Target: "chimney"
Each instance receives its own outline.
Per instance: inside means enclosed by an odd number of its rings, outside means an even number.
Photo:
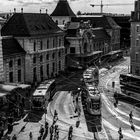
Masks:
[[[41,10],[40,8],[40,12],[41,14]]]
[[[48,11],[46,8],[46,15]]]
[[[23,13],[23,8],[21,8],[21,13]]]
[[[16,13],[16,8],[14,8],[14,13]]]

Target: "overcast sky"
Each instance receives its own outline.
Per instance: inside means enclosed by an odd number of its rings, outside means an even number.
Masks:
[[[49,9],[48,10],[49,15],[54,9],[56,6],[58,0],[0,0],[0,12],[10,12],[10,9],[12,13],[13,11],[13,9],[16,8],[16,11],[19,13],[22,6],[24,10],[24,12],[39,12],[41,8],[42,9],[42,13],[45,12],[45,9]],[[126,14],[130,14],[132,10],[133,12],[134,6],[134,1],[136,0],[103,0],[103,4],[130,4],[132,5],[128,5],[122,6],[124,5],[118,6],[104,6],[103,8],[103,12],[113,13]],[[76,14],[79,10],[82,12],[100,12],[100,6],[95,6],[94,8],[89,5],[92,4],[99,4],[102,2],[99,0],[68,0],[69,3],[72,9],[75,13]]]

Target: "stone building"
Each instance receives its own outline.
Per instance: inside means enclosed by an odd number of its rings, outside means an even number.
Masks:
[[[52,11],[51,17],[53,18],[54,22],[55,22],[59,25],[63,25],[68,22],[71,21],[71,18],[76,16],[70,7],[68,1],[66,0],[59,0],[57,5],[53,12]]]
[[[13,36],[24,50],[25,50],[26,54],[25,57],[25,83],[28,83],[39,82],[46,79],[51,78],[52,78],[58,74],[59,72],[64,70],[65,59],[64,38],[64,34],[62,30],[54,23],[50,16],[46,14],[36,13],[25,13],[21,12],[23,13],[15,13],[6,23],[3,27],[2,30],[2,36]]]
[[[1,30],[1,23],[0,26],[0,82],[3,82],[4,81],[4,77],[3,64],[3,56],[2,47],[2,43]]]
[[[107,54],[111,50],[110,45],[110,37],[105,30],[106,29],[100,28],[92,28],[89,21],[86,22],[72,22],[68,23],[66,31],[66,39],[68,43],[67,42],[66,49],[67,54],[66,59],[66,63],[69,68],[71,66],[75,67],[80,66],[85,67],[88,65],[90,65],[96,63],[96,61],[98,62],[100,57],[103,55]]]
[[[91,26],[94,28],[96,28],[101,27],[105,29],[108,34],[109,34],[111,38],[110,43],[111,47],[111,51],[119,50],[120,48],[120,29],[121,29],[119,25],[116,24],[116,23],[111,17],[103,15],[91,16],[86,15],[84,16],[74,17],[71,19],[73,23],[74,22],[86,21],[90,21]]]
[[[7,83],[23,83],[25,82],[24,69],[25,71],[25,52],[24,50],[17,41],[17,40],[11,37],[7,37],[2,39],[2,48],[3,58],[4,74],[4,82]]]
[[[138,1],[135,1],[135,5],[134,10],[131,14],[131,52],[130,56],[131,60],[131,72],[132,74],[140,76],[140,0],[136,0]]]

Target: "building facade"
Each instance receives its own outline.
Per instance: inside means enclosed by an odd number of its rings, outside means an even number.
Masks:
[[[7,83],[24,83],[25,81],[25,52],[24,50],[17,41],[16,39],[9,37],[5,38],[3,38],[2,41],[2,48],[3,58],[4,74],[4,82]]]
[[[109,35],[110,35],[111,39],[111,51],[119,50],[120,48],[120,29],[121,29],[111,17],[103,15],[96,16],[92,15],[94,16],[84,16],[74,17],[72,18],[72,22],[88,21],[90,21],[90,25],[91,23],[92,28],[96,28],[100,27],[104,28]]]
[[[131,72],[132,74],[140,76],[140,0],[136,0],[138,1],[135,1],[135,5],[134,10],[131,14],[131,50],[130,55],[131,63],[130,61],[131,65],[130,63],[131,67]]]
[[[111,50],[110,45],[110,37],[107,33],[103,28],[92,28],[89,21],[86,22],[73,22],[69,23],[69,24],[66,31],[66,39],[69,43],[69,47],[66,47],[67,51],[67,55],[66,59],[67,65],[68,66],[74,65],[73,66],[79,65],[83,67],[87,67],[87,66],[92,64],[98,60],[99,62],[99,57],[106,54]]]
[[[64,34],[63,32],[53,21],[47,14],[35,13],[37,14],[31,13],[15,13],[2,28],[2,35],[5,36],[12,35],[17,40],[21,47],[25,50],[26,54],[25,59],[25,82],[27,83],[40,82],[46,79],[52,78],[56,76],[59,72],[64,70],[65,60],[64,38]]]
[[[1,30],[1,24],[0,27],[0,82],[3,82],[4,80],[4,74],[3,61],[3,56],[2,47],[2,43]]]
[[[71,21],[71,18],[76,16],[70,7],[68,1],[66,0],[59,0],[57,5],[53,12],[52,12],[51,16],[56,24],[61,25],[63,25],[68,22]]]

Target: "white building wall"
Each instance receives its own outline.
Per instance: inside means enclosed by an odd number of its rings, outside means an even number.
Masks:
[[[65,58],[64,38],[64,37],[61,33],[61,35],[53,35],[45,37],[27,38],[21,39],[23,38],[18,38],[18,40],[21,45],[25,50],[27,53],[25,59],[25,81],[28,83],[32,83],[34,79],[33,69],[36,68],[36,77],[37,82],[40,82],[41,80],[41,76],[40,67],[43,66],[43,80],[51,78],[52,78],[59,73],[57,72],[64,70]],[[59,67],[59,61],[61,61],[61,69],[59,70],[58,65]],[[47,73],[47,64],[49,64],[49,73]],[[36,63],[33,63],[33,58],[35,57],[36,59]],[[54,73],[53,71],[53,63],[55,63]],[[61,51],[61,55],[60,57],[58,56],[59,52],[60,51]],[[42,61],[41,63],[40,58],[42,55]],[[49,59],[47,59],[47,55],[49,55]],[[41,40],[42,42],[42,50],[41,47]],[[54,59],[53,56],[53,52],[54,54]],[[34,47],[34,43],[35,41],[35,45]],[[49,41],[48,43],[46,42]],[[35,46],[35,51],[34,49]]]
[[[58,22],[58,25],[63,25],[68,22],[71,21],[71,17],[65,16],[52,16],[52,18],[55,23]]]

